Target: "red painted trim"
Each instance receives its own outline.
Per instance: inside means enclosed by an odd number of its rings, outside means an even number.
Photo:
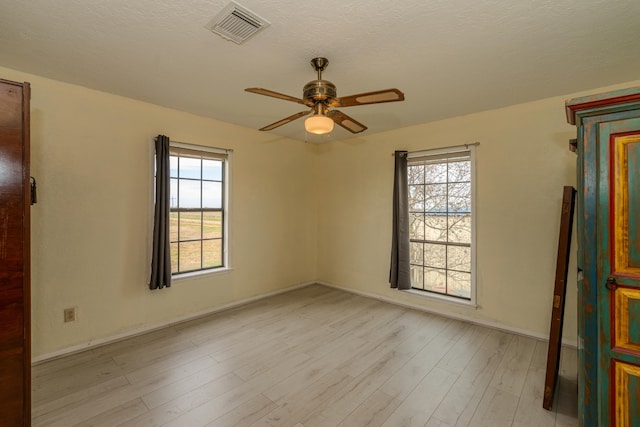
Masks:
[[[616,263],[615,244],[616,237],[615,222],[616,207],[615,203],[615,192],[616,188],[615,175],[616,162],[615,139],[621,137],[640,134],[638,130],[615,133],[610,134],[609,143],[609,216],[609,230],[610,260],[611,274],[616,276],[633,278],[637,276],[635,275],[627,273],[619,273]]]
[[[615,328],[615,312],[616,308],[615,303],[616,299],[615,298],[614,291],[607,291],[609,294],[609,323],[610,335],[609,344],[610,348],[605,350],[608,357],[608,362],[610,371],[609,382],[609,394],[610,404],[609,408],[610,416],[612,422],[611,426],[617,425],[613,422],[615,418],[615,402],[616,388],[615,365],[615,360],[612,355],[612,351],[617,345],[617,338]]]
[[[616,156],[615,145],[615,140],[618,134],[610,134],[609,141],[609,174],[608,172],[609,186],[609,241],[610,273],[614,274],[617,270],[615,262],[616,257],[615,250],[616,231],[615,226],[615,212],[616,208],[615,199],[616,182],[615,177]]]
[[[616,179],[617,155],[615,144],[616,138],[632,135],[638,135],[638,130],[634,131],[615,133],[610,134],[609,141],[609,169],[608,173],[609,185],[609,250],[610,274],[619,277],[635,277],[634,275],[626,274],[621,274],[617,272],[618,267],[616,264],[616,241],[617,235],[615,225],[615,216],[617,207],[615,198],[617,181]],[[616,303],[615,292],[609,291],[610,341],[610,349],[608,350],[610,375],[609,380],[609,411],[610,425],[614,426],[618,425],[616,405],[617,401],[617,379],[615,366],[617,361],[613,356],[612,351],[616,351],[638,357],[638,353],[625,349],[618,349],[616,329]]]
[[[602,106],[608,106],[617,104],[621,104],[629,102],[640,101],[640,93],[635,93],[637,94],[626,95],[618,97],[595,100],[573,105],[566,105],[566,114],[568,123],[574,125],[576,124],[576,118],[575,113],[581,110],[595,108]]]
[[[615,347],[610,350],[617,352],[618,353],[619,353],[634,357],[636,357],[640,356],[640,352],[634,351],[626,348],[620,347]]]
[[[609,342],[610,348],[606,350],[610,372],[609,379],[609,417],[611,426],[616,426],[616,386],[617,382],[616,379],[615,360],[612,356],[611,350],[617,346],[616,321],[616,304],[615,291],[611,291],[607,290],[609,302]],[[616,184],[615,171],[615,142],[616,134],[610,134],[608,147],[609,167],[608,173],[609,187],[608,203],[609,207],[609,255],[610,269],[609,274],[615,274],[616,270],[615,242],[616,238],[615,221],[615,188]]]
[[[609,187],[609,251],[609,257],[610,269],[609,274],[618,277],[633,277],[633,275],[618,273],[616,262],[616,232],[615,223],[616,205],[615,201],[616,187],[616,180],[615,175],[616,161],[615,140],[616,138],[639,133],[636,131],[630,131],[632,132],[614,133],[610,134],[609,141],[609,169],[608,173]],[[610,308],[609,306],[610,326],[610,341],[612,350],[617,346],[615,324],[615,298],[610,291],[609,296]]]
[[[616,402],[616,395],[611,391],[614,391],[614,387],[611,384],[616,384],[616,379],[615,364],[610,362],[610,389],[611,390],[609,398],[610,404],[610,411],[609,409],[610,417],[610,426],[616,426],[620,424],[616,423],[617,419],[616,415],[617,413],[615,404]],[[618,361],[618,363],[623,363],[631,366],[640,367],[640,364],[633,363],[629,362],[624,362]]]
[[[634,280],[638,280],[638,274],[616,272],[614,275],[619,278],[622,278]]]
[[[616,396],[615,389],[616,379],[615,363],[611,363],[614,361],[610,361],[610,365],[609,398],[610,402],[609,404],[609,408],[610,426],[617,426],[616,421]]]

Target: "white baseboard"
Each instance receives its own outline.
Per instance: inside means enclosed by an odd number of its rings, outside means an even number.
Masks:
[[[318,283],[313,281],[303,283],[260,295],[240,300],[224,305],[193,313],[170,320],[157,323],[126,331],[122,333],[106,337],[88,341],[80,344],[68,347],[32,358],[32,365],[55,359],[126,339],[192,320],[241,306],[256,301],[291,291]]]
[[[550,340],[548,335],[513,327],[499,323],[427,307],[421,305],[408,303],[374,293],[356,290],[321,281],[310,281],[268,293],[240,300],[221,306],[193,313],[167,321],[157,323],[126,331],[122,333],[94,340],[68,347],[32,358],[32,365],[62,357],[133,337],[192,320],[241,306],[252,302],[298,289],[311,285],[316,284],[336,289],[385,302],[462,321],[545,341]],[[573,341],[563,340],[562,345],[569,347],[577,348],[577,342]]]
[[[540,340],[548,341],[550,336],[506,325],[499,323],[467,316],[461,314],[453,313],[443,310],[434,309],[416,304],[407,303],[403,301],[399,301],[389,297],[373,293],[356,290],[317,280],[317,284],[385,302],[413,309],[438,315],[444,317],[451,318],[507,332]],[[577,342],[563,339],[562,346],[577,348]]]

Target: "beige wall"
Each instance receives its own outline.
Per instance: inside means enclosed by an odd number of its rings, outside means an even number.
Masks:
[[[195,313],[312,280],[316,277],[316,222],[313,192],[313,146],[296,141],[277,139],[272,135],[128,99],[1,68],[1,78],[30,82],[32,90],[31,113],[32,175],[37,178],[39,201],[32,209],[32,336],[34,357],[169,321]],[[180,282],[167,290],[151,291],[147,289],[148,273],[152,138],[161,132],[178,141],[233,149],[231,188],[231,224],[232,272]],[[77,306],[77,322],[63,324],[63,308]]]
[[[37,358],[178,319],[291,286],[316,280],[404,303],[497,324],[542,336],[548,334],[557,244],[562,185],[575,185],[575,155],[567,150],[567,140],[575,136],[575,129],[565,122],[562,98],[554,98],[398,130],[320,145],[306,144],[197,116],[0,67],[0,78],[31,82],[32,174],[38,179],[39,203],[32,208],[32,290],[33,356]],[[459,144],[480,141],[477,153],[478,204],[477,217],[478,309],[469,309],[390,290],[387,282],[389,261],[393,151],[397,149],[418,150]],[[231,228],[232,272],[179,282],[169,290],[148,291],[148,268],[152,138],[161,132],[178,141],[233,149],[231,204]],[[564,338],[576,340],[576,288],[569,285]],[[77,307],[77,322],[63,324],[63,308]],[[575,283],[575,244],[568,283]]]
[[[359,137],[348,141],[333,143],[321,147],[317,167],[319,171],[318,248],[318,278],[323,282],[401,302],[526,332],[539,336],[548,336],[554,283],[563,185],[576,185],[576,155],[568,151],[568,139],[576,137],[576,129],[566,123],[563,96],[406,128],[390,132]],[[393,163],[392,152],[398,148],[413,151],[477,142],[477,155],[477,309],[449,304],[389,289],[388,280],[391,230],[391,204]],[[564,338],[570,342],[576,343],[577,329],[575,238],[573,242],[567,293]],[[601,92],[611,88],[588,91]],[[634,85],[630,83],[615,88]]]

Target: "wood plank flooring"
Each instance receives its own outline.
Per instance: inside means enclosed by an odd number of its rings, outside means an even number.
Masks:
[[[468,426],[577,426],[577,350],[562,348],[559,386],[551,413],[542,408],[547,343],[528,338],[388,304],[330,288],[314,285],[259,301],[234,309],[38,365],[33,368],[33,426],[165,426],[182,427],[205,426],[286,426],[299,427],[418,426],[437,427]]]

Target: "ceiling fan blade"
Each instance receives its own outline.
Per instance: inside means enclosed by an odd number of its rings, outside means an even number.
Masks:
[[[253,93],[272,97],[289,101],[295,102],[301,104],[306,105],[303,99],[297,98],[284,94],[269,90],[261,88],[246,88],[245,91]]]
[[[402,101],[404,100],[404,93],[397,89],[393,88],[384,90],[377,91],[358,94],[345,97],[336,98],[328,105],[335,107],[345,107],[378,103]]]
[[[347,130],[353,133],[358,133],[362,132],[368,128],[355,120],[349,116],[337,110],[330,110],[327,114],[334,122]]]
[[[300,112],[273,123],[264,127],[259,129],[261,131],[269,131],[295,120],[306,115],[310,114],[311,110]]]

